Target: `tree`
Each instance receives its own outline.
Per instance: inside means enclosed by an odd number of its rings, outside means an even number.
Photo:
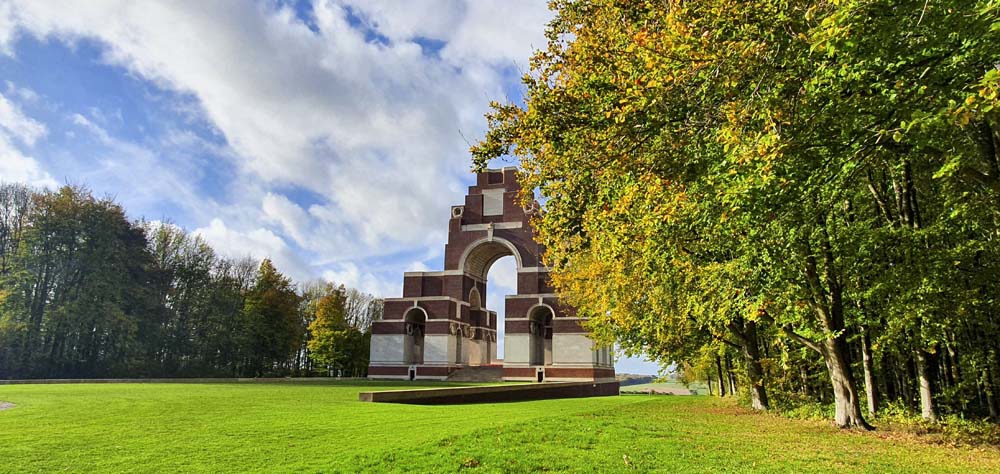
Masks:
[[[348,290],[341,286],[335,289],[332,284],[327,284],[324,293],[318,300],[315,306],[315,316],[309,326],[310,339],[308,345],[310,358],[317,364],[326,367],[329,372],[339,375],[358,376],[367,370],[370,335],[354,326],[349,319],[352,308],[355,313],[353,320],[370,326],[370,321],[365,317],[372,298],[354,290]]]
[[[298,346],[302,333],[298,314],[299,296],[292,286],[291,281],[278,272],[269,259],[264,259],[260,265],[254,284],[247,296],[243,311],[238,345],[241,356],[241,365],[239,371],[244,376],[259,376],[280,372],[288,363]]]
[[[156,308],[145,321],[143,336],[146,340],[145,346],[154,350],[149,356],[155,363],[155,370],[161,374],[173,376],[200,373],[210,370],[209,323],[213,312],[218,311],[210,302],[215,283],[213,274],[218,258],[212,248],[199,237],[189,235],[179,228],[169,224],[161,223],[157,225],[146,224],[145,229],[150,238],[150,249],[153,259],[152,272],[155,276]]]
[[[121,207],[110,199],[98,199],[83,187],[65,187],[56,192],[37,192],[18,184],[0,184],[0,378],[74,377],[193,377],[310,374],[308,325],[315,316],[315,301],[327,291],[328,285],[304,288],[302,297],[269,261],[259,262],[250,258],[232,259],[220,258],[203,239],[169,223],[130,222]],[[367,367],[370,322],[381,317],[381,300],[356,290],[340,288],[347,316],[343,339],[336,345],[346,356],[338,360],[336,370],[348,375],[363,376]]]
[[[985,257],[994,251],[997,220],[986,201],[996,202],[997,123],[998,3],[986,1],[965,4],[861,0],[829,3],[756,1],[622,2],[595,0],[554,2],[558,15],[547,30],[549,45],[532,59],[525,107],[495,103],[486,137],[472,149],[477,167],[511,152],[521,159],[525,193],[539,192],[546,198],[544,213],[534,223],[557,286],[590,320],[595,336],[681,358],[695,353],[687,345],[700,330],[709,332],[709,341],[751,342],[750,332],[769,331],[818,354],[826,368],[839,426],[869,427],[861,412],[849,334],[888,322],[877,348],[893,340],[908,347],[918,370],[925,416],[933,418],[934,354],[953,326],[992,320],[993,300],[975,309],[955,302],[996,292],[994,284],[969,276],[992,270]],[[755,385],[762,368],[748,364],[747,378]],[[761,360],[743,345],[747,361]]]
[[[10,270],[11,264],[19,246],[31,212],[32,200],[32,190],[26,185],[15,183],[6,183],[0,182],[0,274],[5,274]]]
[[[0,316],[0,326],[9,345],[2,362],[9,373],[21,377],[83,377],[101,373],[125,374],[135,354],[138,320],[149,307],[146,240],[143,230],[129,222],[120,206],[108,199],[98,200],[85,189],[66,186],[54,193],[35,194],[17,249],[0,284],[4,294]]]

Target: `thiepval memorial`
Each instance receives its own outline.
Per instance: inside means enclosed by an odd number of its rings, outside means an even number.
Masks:
[[[549,269],[543,266],[540,257],[544,249],[534,239],[529,217],[538,209],[537,203],[527,209],[518,204],[519,185],[515,168],[478,172],[475,186],[471,186],[463,204],[451,208],[443,271],[405,272],[402,298],[386,298],[383,319],[374,323],[372,331],[369,378],[445,379],[459,371],[478,370],[494,373],[508,381],[611,381],[615,376],[610,349],[595,346],[573,308],[561,303],[549,280]],[[517,294],[505,296],[504,359],[497,359],[498,314],[485,308],[488,271],[494,262],[505,256],[514,256],[517,269]]]

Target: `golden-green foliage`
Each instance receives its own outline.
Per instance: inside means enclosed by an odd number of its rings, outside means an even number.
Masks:
[[[955,412],[969,410],[966,400],[977,397],[976,415],[997,417],[1000,362],[995,346],[1000,308],[1000,240],[1000,116],[997,109],[1000,54],[1000,2],[849,0],[831,2],[754,0],[650,1],[566,0],[552,3],[558,15],[548,28],[549,44],[532,58],[525,107],[498,103],[487,117],[491,130],[472,150],[477,167],[509,152],[520,159],[526,192],[539,192],[546,199],[544,213],[536,221],[537,237],[546,247],[554,284],[589,320],[596,337],[667,360],[699,359],[707,352],[739,352],[747,371],[744,386],[762,387],[760,372],[769,370],[770,388],[822,399],[832,390],[839,424],[862,426],[854,353],[868,352],[885,373],[872,379],[889,395],[912,404],[918,397],[925,416],[933,419],[935,402]],[[822,389],[787,376],[817,365],[828,369],[831,388]],[[801,346],[813,355],[796,354]]]

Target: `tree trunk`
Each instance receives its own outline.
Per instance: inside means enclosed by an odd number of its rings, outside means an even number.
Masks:
[[[927,420],[936,421],[937,417],[933,399],[933,378],[929,360],[930,356],[927,352],[918,348],[915,352],[915,359],[918,379],[921,410],[922,417]]]
[[[950,376],[953,381],[953,385],[960,383],[962,376],[959,356],[955,348],[955,337],[952,333],[950,341],[946,346],[951,364],[950,371]]]
[[[818,342],[807,339],[788,330],[788,334],[821,354],[825,361],[833,388],[835,407],[835,422],[838,427],[845,428],[858,427],[869,430],[874,429],[863,419],[856,383],[850,365],[850,355],[844,332],[846,327],[843,310],[842,290],[834,264],[834,259],[828,236],[825,232],[825,222],[820,218],[820,224],[824,225],[824,238],[822,242],[822,279],[816,256],[807,246],[805,254],[805,271],[807,284],[811,294],[809,303],[827,335],[823,340]]]
[[[707,377],[708,392],[709,396],[713,396],[712,383],[712,378],[710,372]]]
[[[808,374],[806,369],[803,365],[800,368],[800,377],[802,385],[802,394],[808,397],[811,395],[810,384]]]
[[[878,392],[873,371],[873,359],[871,349],[870,336],[867,328],[862,328],[862,333],[861,342],[866,395],[867,400],[868,412],[872,417],[876,414],[879,402],[878,397]]]
[[[997,402],[994,397],[994,385],[991,372],[988,368],[984,370],[984,390],[986,398],[985,402],[988,408],[989,415],[990,419],[995,421],[1000,420],[1000,416],[998,416]]]
[[[727,354],[725,358],[725,372],[728,379],[729,387],[731,396],[735,396],[737,391],[736,383],[731,364],[729,355]]]
[[[888,362],[889,357],[883,354],[881,370],[882,368],[882,379],[885,383],[885,394],[887,400],[894,401],[898,399],[896,387],[896,371]]]
[[[721,363],[720,359],[717,355],[715,361],[719,382],[719,397],[725,397],[726,395],[725,382],[723,376],[723,372]]]
[[[822,343],[822,354],[827,366],[833,388],[835,403],[835,422],[837,426],[843,428],[858,427],[868,430],[874,429],[863,419],[855,381],[850,366],[846,344],[842,335],[836,338],[827,338]]]
[[[898,376],[900,377],[899,382],[902,389],[902,394],[905,405],[911,408],[914,399],[912,386],[910,382],[916,378],[913,368],[913,364],[912,357],[907,357],[905,361],[904,371]]]
[[[769,403],[766,390],[764,384],[764,372],[760,360],[760,353],[756,322],[752,320],[748,320],[743,323],[739,336],[742,340],[743,351],[747,367],[747,372],[752,408],[756,410],[765,410],[769,409]]]

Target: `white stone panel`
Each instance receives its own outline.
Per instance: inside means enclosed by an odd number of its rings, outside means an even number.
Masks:
[[[486,342],[481,340],[465,339],[464,342],[465,354],[463,354],[464,362],[469,365],[482,365],[488,363],[488,355],[486,351]]]
[[[503,215],[503,201],[504,189],[500,188],[498,189],[487,189],[482,191],[483,199],[483,215],[486,216]]]
[[[590,365],[596,363],[596,356],[593,341],[585,335],[581,334],[553,334],[553,365]]]
[[[404,335],[388,334],[372,334],[370,350],[370,362],[374,364],[380,364],[384,365],[391,364],[404,364],[404,355],[403,351],[404,347]]]
[[[455,358],[455,346],[454,335],[425,335],[424,364],[449,364],[454,362]]]
[[[504,364],[514,364],[527,365],[529,362],[529,334],[511,334],[507,333],[504,339],[505,349]]]

